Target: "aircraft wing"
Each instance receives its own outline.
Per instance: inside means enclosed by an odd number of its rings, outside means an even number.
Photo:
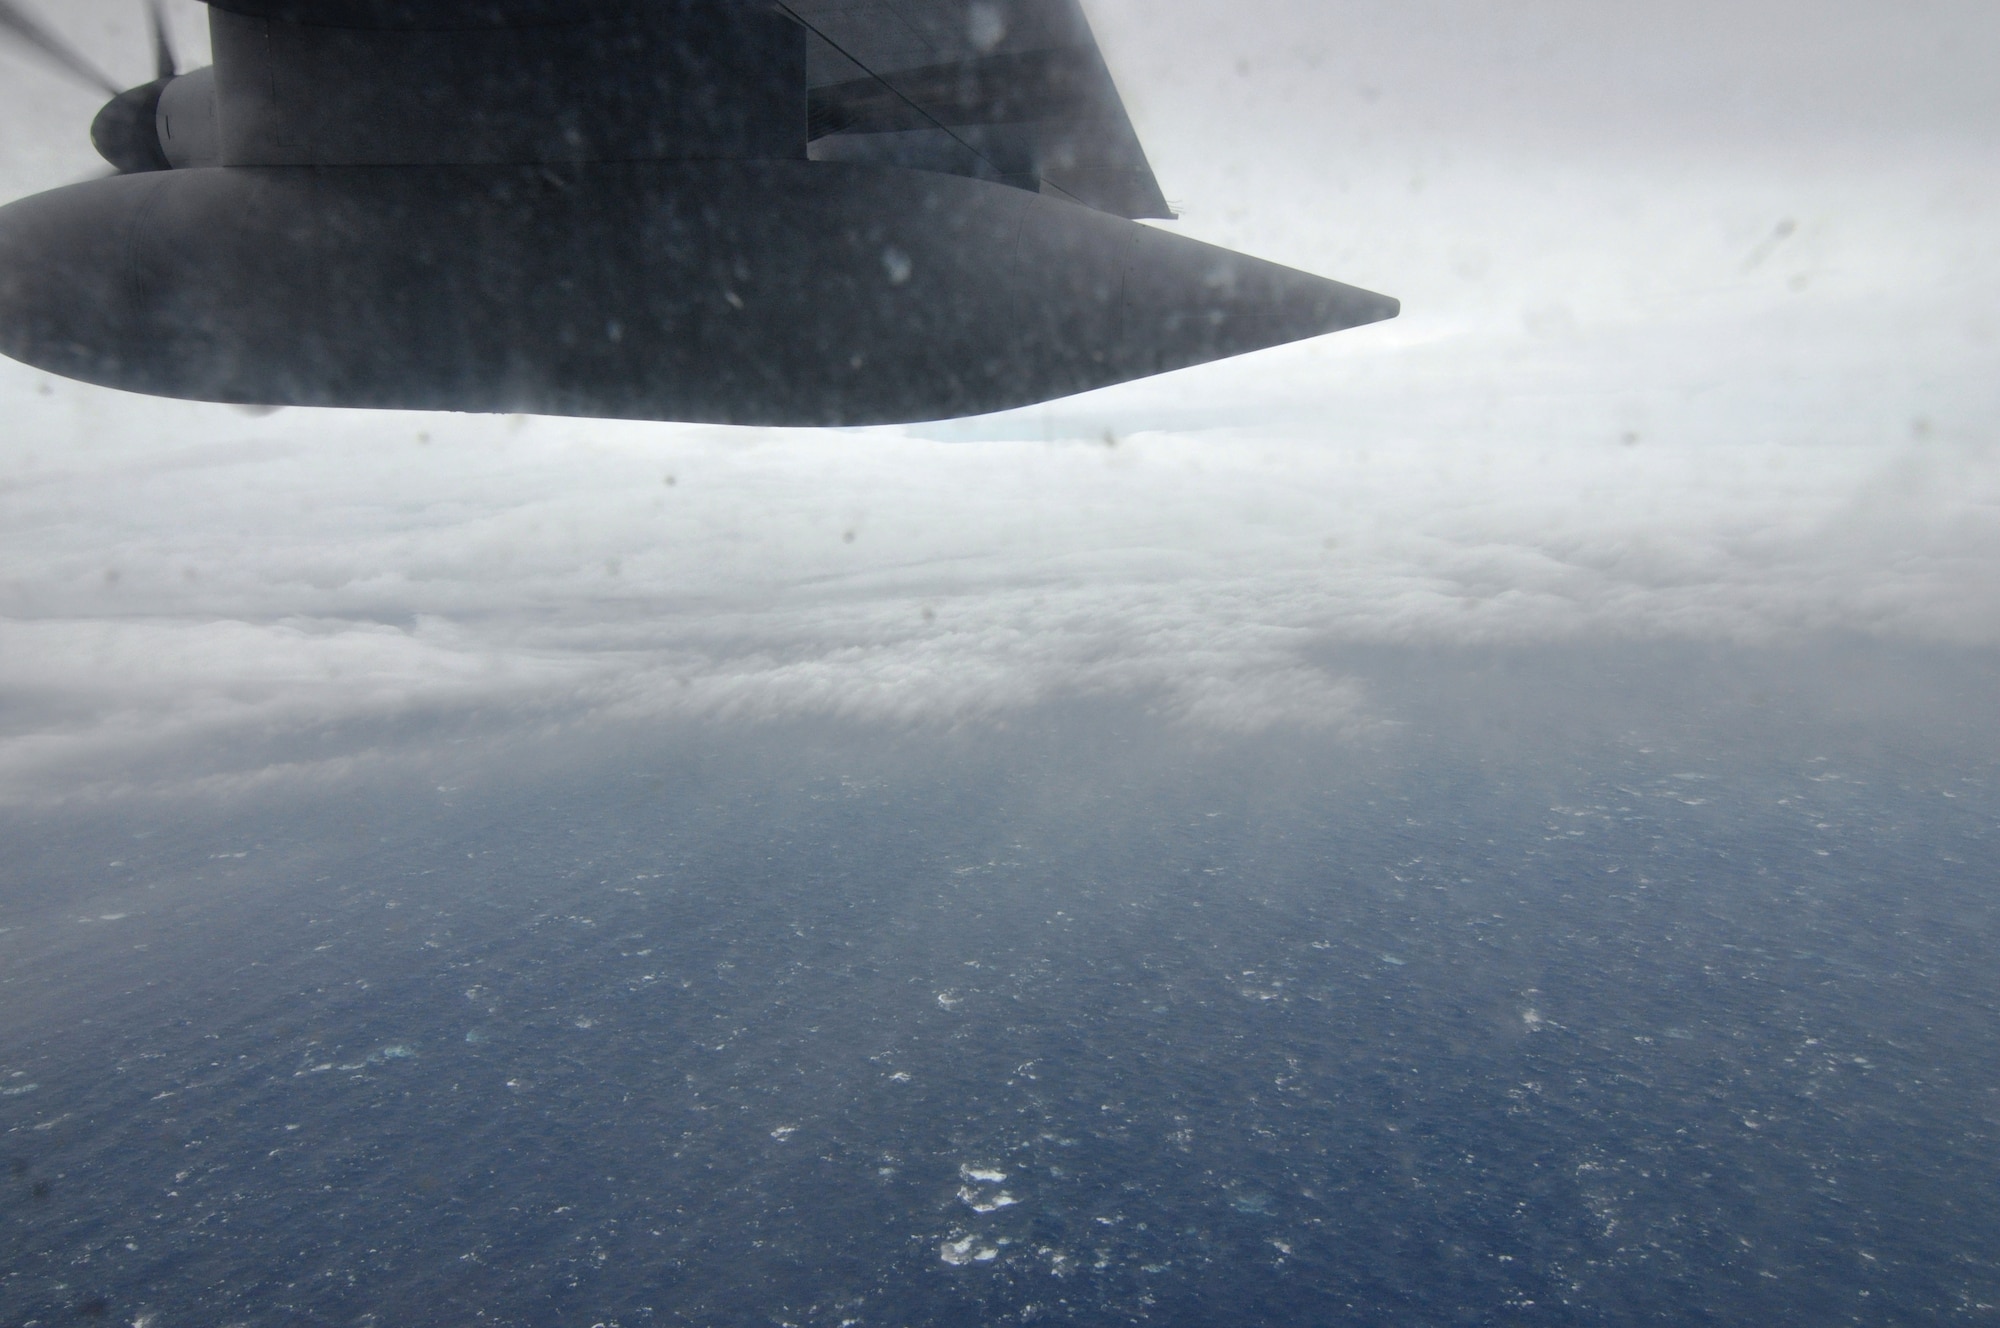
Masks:
[[[815,159],[883,163],[991,179],[1062,197],[1126,218],[1171,218],[1169,209],[1077,0],[784,0],[784,7],[811,30],[808,68],[810,153]]]
[[[767,0],[808,28],[809,152],[814,159],[897,165],[990,179],[1069,199],[1126,218],[1171,218],[1167,206],[1078,0]],[[495,20],[546,21],[621,8],[645,0],[207,0],[213,6],[243,14],[334,26],[425,26],[445,20],[477,28]]]

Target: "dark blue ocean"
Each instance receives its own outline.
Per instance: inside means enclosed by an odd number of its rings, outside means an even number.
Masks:
[[[1361,680],[1374,721],[1356,728],[1226,736],[1085,698],[963,728],[706,723],[514,736],[450,727],[394,734],[394,757],[339,773],[6,811],[0,829],[0,1325],[614,1325],[1951,1323],[2000,1318],[2000,736],[1990,657],[1826,641],[1781,649],[1639,645],[1455,652],[1353,651],[1321,662]]]

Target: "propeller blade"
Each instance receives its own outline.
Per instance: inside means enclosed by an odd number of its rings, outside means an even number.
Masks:
[[[166,27],[161,0],[148,0],[149,28],[154,51],[156,78],[167,79],[175,77],[178,73],[176,56]]]
[[[67,73],[115,96],[123,89],[59,37],[40,20],[13,0],[0,0],[0,32],[11,36],[20,44]]]

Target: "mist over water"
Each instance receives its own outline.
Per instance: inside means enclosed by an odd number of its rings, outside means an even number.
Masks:
[[[1995,719],[1982,658],[1824,640],[1807,649],[1552,649],[1349,653],[1384,722],[1361,735],[1204,736],[1117,706],[1043,707],[1000,728],[688,723],[488,750],[374,783],[11,813],[0,976],[0,1120],[10,1164],[0,1301],[18,1322],[68,1322],[79,1305],[152,1322],[1303,1322],[1348,1315],[1413,1322],[1891,1322],[1980,1312],[2000,1294],[1994,1177]]]

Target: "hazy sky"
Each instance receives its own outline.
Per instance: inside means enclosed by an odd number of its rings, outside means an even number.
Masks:
[[[462,733],[626,721],[635,716],[837,714],[873,722],[986,722],[1063,694],[1141,697],[1195,729],[1372,722],[1368,685],[1320,665],[1330,644],[1674,638],[1753,642],[1831,632],[1991,646],[2000,636],[2000,88],[1991,75],[2000,11],[1990,4],[1178,3],[1097,0],[1087,5],[1183,231],[1402,297],[1399,321],[1006,416],[936,426],[828,433],[292,410],[267,418],[86,388],[0,362],[0,798],[346,769],[421,749],[414,721],[457,716]],[[97,99],[0,54],[0,196],[53,187],[94,169],[85,134]],[[111,71],[136,80],[147,64],[138,3],[72,0],[45,10]],[[199,51],[199,5],[175,4],[185,48]]]

